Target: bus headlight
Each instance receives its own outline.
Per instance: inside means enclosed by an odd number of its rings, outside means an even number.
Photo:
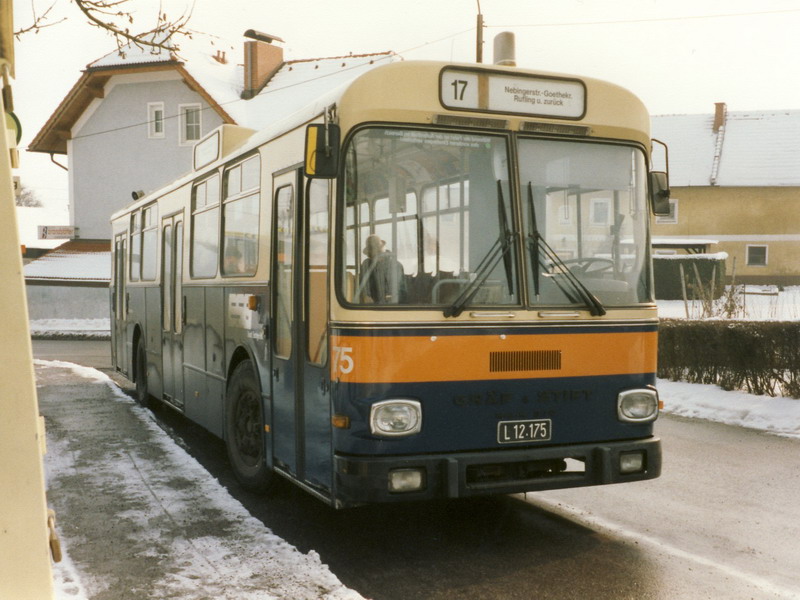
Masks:
[[[619,394],[617,402],[618,414],[618,418],[623,421],[640,423],[652,421],[657,418],[659,404],[657,391],[654,389],[637,389],[625,391]]]
[[[421,404],[415,400],[398,399],[378,402],[372,405],[370,413],[370,427],[373,435],[392,437],[406,436],[414,434],[421,430],[422,423]]]

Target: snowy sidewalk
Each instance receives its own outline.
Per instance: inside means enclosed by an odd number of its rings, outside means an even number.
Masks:
[[[36,360],[40,409],[47,422],[48,452],[45,458],[49,505],[56,510],[65,559],[55,567],[57,598],[81,600],[133,600],[141,598],[228,599],[356,600],[362,596],[344,587],[312,550],[306,556],[268,530],[261,522],[253,518],[208,472],[168,437],[153,421],[149,412],[136,404],[99,371],[66,363]]]

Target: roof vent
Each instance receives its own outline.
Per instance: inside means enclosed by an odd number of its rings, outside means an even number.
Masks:
[[[516,66],[515,49],[515,36],[513,32],[500,32],[494,39],[494,64],[502,66]]]

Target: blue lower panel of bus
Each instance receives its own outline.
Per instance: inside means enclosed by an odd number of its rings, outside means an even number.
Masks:
[[[508,447],[497,437],[500,422],[535,420],[549,420],[550,429],[547,439],[530,442],[532,447],[647,438],[653,435],[653,423],[632,423],[620,421],[617,412],[617,399],[620,392],[654,386],[656,375],[649,373],[605,376],[484,381],[375,384],[338,384],[333,391],[334,413],[347,416],[352,424],[348,430],[334,430],[334,452],[347,455],[414,454],[503,449]],[[375,402],[394,398],[419,400],[422,410],[422,428],[419,433],[403,438],[381,438],[371,434],[369,420],[370,408]]]
[[[616,402],[620,392],[651,387],[656,381],[653,373],[624,375],[487,381],[378,384],[338,384],[334,389],[334,413],[349,417],[349,429],[334,429],[334,496],[342,507],[368,502],[468,496],[495,493],[508,493],[601,484],[656,478],[661,472],[661,442],[653,436],[653,423],[631,423],[619,419]],[[370,431],[370,407],[377,401],[392,399],[416,399],[422,407],[422,430],[406,437],[390,438],[377,436]],[[400,493],[391,489],[390,474],[399,469],[418,470],[419,488]],[[620,468],[620,458],[625,458],[625,470]]]
[[[335,456],[335,500],[339,507],[355,506],[366,503],[472,497],[481,495],[514,493],[638,481],[659,477],[661,469],[661,443],[656,437],[643,440],[580,444],[488,452],[471,452],[430,455],[377,457]],[[392,491],[392,474],[400,471],[418,473],[419,488],[406,491]]]

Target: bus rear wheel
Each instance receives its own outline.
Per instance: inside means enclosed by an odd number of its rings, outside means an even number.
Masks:
[[[147,377],[147,369],[146,354],[144,344],[140,342],[136,345],[135,385],[135,398],[137,403],[146,407],[150,405],[150,395],[148,390]]]
[[[225,438],[228,457],[236,477],[242,486],[252,491],[265,492],[273,483],[274,475],[266,460],[263,411],[260,387],[253,363],[246,359],[235,368],[228,386],[225,405]]]

